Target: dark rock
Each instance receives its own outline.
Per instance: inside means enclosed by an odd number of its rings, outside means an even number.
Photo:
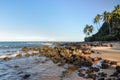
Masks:
[[[117,65],[117,62],[116,61],[112,61],[111,60],[110,65]]]
[[[100,69],[96,67],[92,67],[90,68],[94,70],[92,71],[98,72]]]
[[[97,80],[105,80],[105,78],[100,78]]]
[[[25,79],[26,79],[30,77],[30,74],[26,74],[22,76],[24,80]]]
[[[85,72],[88,73],[93,73],[94,72],[92,68],[90,68]]]
[[[114,78],[108,78],[105,80],[117,80]]]
[[[78,76],[83,77],[85,76],[85,74],[79,73],[78,72]]]
[[[103,63],[109,63],[111,61],[107,60],[103,60]]]
[[[117,78],[117,80],[120,80],[120,78]]]
[[[118,76],[118,72],[114,72],[111,76],[110,74],[110,77],[117,77]]]
[[[84,66],[87,67],[91,67],[92,66],[92,62],[84,62]]]
[[[84,69],[82,69],[77,72],[84,74],[86,73],[86,70]]]
[[[97,74],[101,76],[99,77],[107,77],[107,74],[103,72]]]
[[[107,63],[102,63],[102,69],[108,69],[109,68],[109,64]]]
[[[7,61],[11,59],[12,58],[6,56],[6,57],[2,59],[6,61]]]
[[[116,66],[116,70],[119,74],[120,72],[120,66]]]
[[[20,67],[16,65],[16,66],[13,67],[18,68]]]
[[[96,80],[97,75],[95,74],[88,74],[86,78],[93,78],[91,79]]]

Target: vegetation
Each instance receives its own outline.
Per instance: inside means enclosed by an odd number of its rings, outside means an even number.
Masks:
[[[91,31],[89,31],[91,30],[87,27],[86,26],[88,26],[88,25],[85,26],[84,30],[84,33],[88,35],[88,36],[85,37],[85,41],[120,41],[120,5],[116,5],[118,6],[115,6],[113,11],[110,12],[104,11],[102,15],[98,14],[96,15],[94,19],[94,23],[97,24],[98,33],[97,31],[97,33],[90,36],[89,34],[93,32]],[[102,26],[100,27],[100,20],[104,21],[103,22]],[[100,28],[98,30],[98,25]]]

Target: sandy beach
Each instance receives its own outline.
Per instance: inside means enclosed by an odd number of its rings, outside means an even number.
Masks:
[[[112,47],[92,47],[92,50],[96,51],[94,52],[99,52],[99,54],[91,54],[95,57],[103,57],[101,58],[115,61],[119,62],[118,63],[119,66],[120,64],[120,43],[119,42],[117,43],[110,43],[114,46]]]

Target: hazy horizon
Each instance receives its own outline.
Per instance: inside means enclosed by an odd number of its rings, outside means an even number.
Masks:
[[[98,0],[100,1],[94,0],[50,0],[1,0],[0,3],[0,41],[76,41],[74,42],[83,41],[85,36],[85,35],[83,32],[84,27],[86,24],[90,24],[95,27],[97,26],[93,23],[93,19],[97,14],[101,14],[105,11],[109,11],[113,10],[114,6],[115,6],[120,3],[120,1],[118,0]],[[96,30],[93,32],[96,33]]]

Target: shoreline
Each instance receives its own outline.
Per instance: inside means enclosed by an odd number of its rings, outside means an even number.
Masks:
[[[21,52],[22,56],[17,54],[12,54],[15,56],[11,56],[12,59],[6,61],[0,62],[0,71],[4,73],[0,73],[1,78],[0,79],[2,80],[6,79],[15,80],[27,80],[25,79],[30,80],[89,80],[91,79],[86,79],[82,77],[81,78],[78,74],[78,70],[76,70],[73,72],[68,73],[64,75],[63,76],[63,71],[65,71],[68,66],[64,65],[65,66],[58,66],[58,64],[56,64],[50,59],[44,56],[39,55],[39,54],[36,50],[36,49],[34,50],[33,48],[33,52],[31,52],[28,54],[37,53],[32,56],[27,54],[27,55],[25,54],[26,52],[25,53]],[[115,61],[120,61],[119,59],[120,57],[119,51],[118,49],[116,50],[116,46],[113,45],[113,47],[92,47],[91,49],[96,51],[99,52],[100,52],[100,54],[94,53],[90,54],[93,55],[95,57],[100,57],[106,60],[106,59],[110,60]],[[115,66],[112,66],[108,69],[102,69],[101,68],[102,72],[106,73],[106,71],[108,76],[115,72]],[[113,51],[116,54],[118,54],[113,56]],[[10,56],[11,55],[7,56],[10,57]],[[120,63],[116,64],[119,65],[119,64]],[[5,57],[1,58],[2,59]],[[80,70],[82,69],[81,67]],[[108,78],[110,77],[105,77]],[[118,45],[117,47],[118,48]]]

